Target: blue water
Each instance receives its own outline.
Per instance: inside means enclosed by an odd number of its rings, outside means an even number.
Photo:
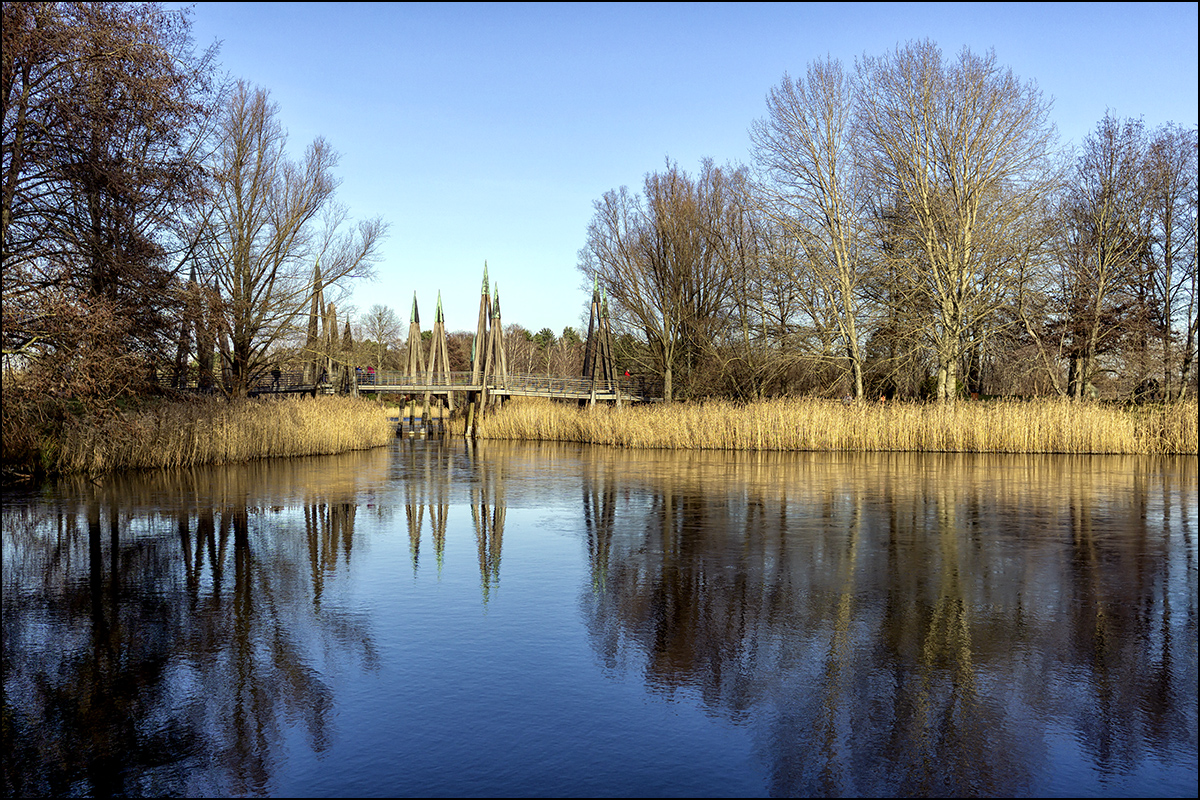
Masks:
[[[399,439],[393,447],[342,456],[64,483],[4,497],[5,790],[11,795],[548,796],[976,795],[1195,796],[1197,787],[1197,459],[780,454],[647,453],[582,447]]]

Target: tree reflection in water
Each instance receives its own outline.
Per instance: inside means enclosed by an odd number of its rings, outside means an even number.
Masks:
[[[356,779],[373,789],[411,772],[484,794],[578,769],[600,789],[613,762],[645,756],[638,776],[672,785],[694,747],[753,744],[760,762],[739,779],[778,795],[1021,794],[1073,788],[1073,768],[1090,788],[1158,762],[1194,761],[1196,749],[1196,459],[787,454],[657,453],[582,447],[400,440],[392,448],[344,457],[286,461],[64,487],[51,497],[4,503],[4,781],[8,794],[261,794],[303,782],[322,753],[323,789]],[[730,721],[692,737],[685,724],[661,768],[652,743],[674,716],[620,688],[620,673],[640,676],[649,692]],[[358,673],[378,667],[377,635],[387,660],[365,693],[344,690],[347,659]],[[334,701],[344,723],[387,742],[385,747],[334,734]],[[571,729],[595,698],[616,703]],[[578,594],[579,612],[545,600]],[[507,536],[506,591],[499,593],[501,554]],[[490,754],[497,730],[513,748]]]
[[[4,513],[6,574],[22,576],[22,585],[4,581],[4,767],[6,795],[130,795],[263,794],[268,790],[273,764],[287,728],[299,725],[316,753],[328,747],[332,693],[319,668],[336,651],[354,654],[363,668],[374,669],[378,655],[363,617],[320,605],[326,577],[351,558],[357,486],[387,469],[386,451],[373,458],[356,453],[340,472],[324,458],[318,472],[311,459],[110,478],[99,484],[83,483],[58,495],[81,499],[57,505],[6,505]],[[294,602],[308,594],[312,603]]]
[[[1087,459],[900,455],[811,460],[776,455],[660,457],[611,451],[584,462],[583,515],[592,577],[580,600],[594,647],[608,669],[639,670],[656,693],[697,692],[707,709],[752,725],[769,768],[772,795],[1020,794],[1044,784],[1054,756],[1046,744],[1064,730],[1087,742],[1095,768],[1116,775],[1158,752],[1195,750],[1195,508],[1195,460],[1109,459],[1095,466]]]

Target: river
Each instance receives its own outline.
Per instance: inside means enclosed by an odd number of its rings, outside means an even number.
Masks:
[[[1197,788],[1197,458],[1191,457],[658,452],[569,445],[398,439],[392,446],[346,455],[67,481],[5,495],[3,507],[4,782],[7,795],[142,796],[758,796],[837,795],[1196,796]]]

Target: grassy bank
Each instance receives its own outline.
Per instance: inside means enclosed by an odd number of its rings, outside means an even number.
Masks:
[[[392,440],[394,433],[379,405],[370,401],[335,397],[272,400],[204,401],[170,404],[102,420],[85,418],[67,423],[56,441],[42,451],[48,472],[94,474],[118,469],[184,467],[205,464],[226,464],[268,457],[331,454],[383,445]]]
[[[489,439],[574,441],[637,448],[808,451],[919,451],[923,452],[1197,454],[1197,403],[1124,408],[1056,400],[961,402],[952,406],[901,403],[881,404],[786,398],[747,404],[727,402],[641,406],[619,410],[601,407],[589,410],[545,401],[514,402],[478,421],[478,436]]]

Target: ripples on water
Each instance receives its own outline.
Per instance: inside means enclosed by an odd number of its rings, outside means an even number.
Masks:
[[[404,440],[367,453],[65,483],[3,500],[4,777],[6,794],[129,795],[1064,795],[1195,796],[1197,787],[1197,459],[1189,458],[657,453],[563,446]]]

